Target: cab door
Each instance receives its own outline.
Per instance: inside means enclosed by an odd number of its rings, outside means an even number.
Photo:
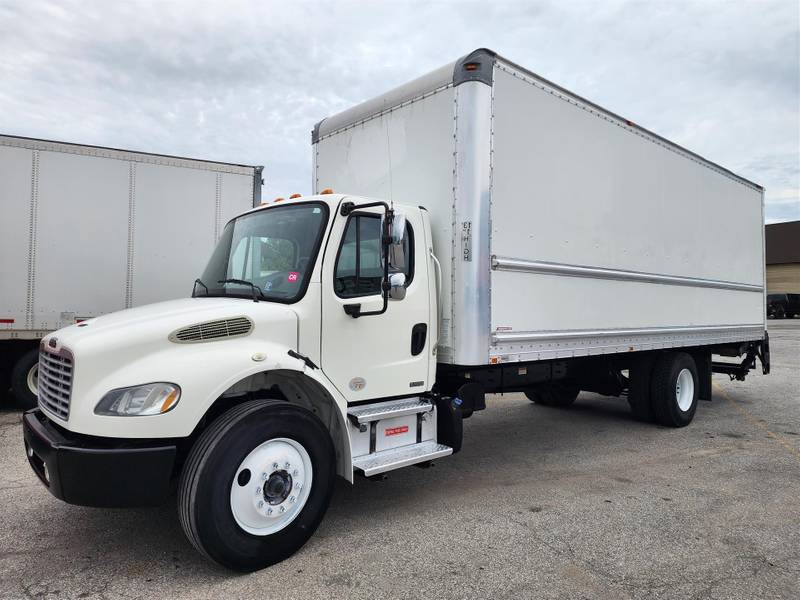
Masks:
[[[380,311],[383,306],[382,285],[384,268],[380,241],[382,208],[357,209],[357,205],[355,211],[344,217],[337,211],[330,239],[325,252],[322,274],[322,302],[321,367],[326,375],[349,402],[415,394],[429,389],[430,336],[430,305],[426,234],[420,213],[406,214],[406,230],[402,251],[393,250],[389,272],[406,274],[406,287],[404,299],[389,299],[386,311],[381,314],[354,317],[344,311],[347,305],[361,304],[361,312]]]

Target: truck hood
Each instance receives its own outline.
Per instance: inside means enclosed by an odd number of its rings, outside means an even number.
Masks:
[[[42,342],[43,350],[72,361],[67,420],[51,411],[47,415],[72,431],[93,435],[140,438],[182,436],[189,434],[212,399],[255,369],[274,369],[283,362],[296,360],[286,354],[298,344],[298,319],[294,310],[286,305],[233,298],[190,298],[159,303],[114,313],[61,329],[45,337]],[[153,382],[168,382],[180,386],[181,397],[176,409],[163,415],[143,417],[98,416],[93,411],[100,399],[111,390]],[[181,330],[205,324],[202,335],[197,335],[199,327],[190,330],[189,335],[177,335]],[[44,373],[40,367],[40,378],[54,376],[53,382],[59,383],[57,375]]]
[[[280,304],[236,298],[206,298],[200,297],[167,301],[115,312],[61,329],[45,337],[42,343],[52,349],[66,348],[75,355],[98,351],[107,352],[124,347],[126,355],[137,347],[174,343],[169,341],[170,334],[188,327],[212,321],[245,317],[254,323],[252,335],[278,342],[292,348],[296,348],[297,315],[290,307]],[[233,342],[236,338],[219,338],[206,343],[218,343]],[[290,339],[286,339],[289,331],[294,332]]]

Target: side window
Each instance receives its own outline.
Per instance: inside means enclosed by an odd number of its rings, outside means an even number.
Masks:
[[[383,266],[381,256],[381,220],[379,216],[355,215],[349,219],[337,259],[334,276],[334,289],[337,295],[344,298],[380,294],[383,275]]]

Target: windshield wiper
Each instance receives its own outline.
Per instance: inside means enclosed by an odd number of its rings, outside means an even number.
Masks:
[[[207,297],[209,293],[208,287],[203,283],[201,279],[198,278],[194,281],[192,293],[192,298],[196,297],[196,287],[199,283],[205,290],[206,294]]]
[[[225,284],[229,283],[241,285],[246,285],[251,287],[254,302],[259,302],[258,296],[256,294],[256,290],[262,298],[265,298],[264,294],[260,287],[253,283],[249,281],[241,279],[226,279],[222,280],[218,280],[218,284]]]

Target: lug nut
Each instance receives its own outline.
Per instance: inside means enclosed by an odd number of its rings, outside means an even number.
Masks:
[[[290,463],[287,461],[284,465],[285,470],[290,468]]]
[[[259,486],[258,485],[255,489],[256,496],[262,493],[262,488]]]
[[[268,508],[267,513],[267,515],[272,515],[273,511],[273,509],[272,508]]]
[[[289,499],[290,502],[293,503],[294,503],[296,499],[295,496],[291,496]]]
[[[284,513],[286,509],[285,508],[284,506],[281,506],[279,510],[280,510],[280,513]]]
[[[302,484],[301,483],[297,483],[295,487],[296,487],[299,492],[302,488]]]
[[[274,462],[272,466],[273,469],[276,470],[277,470],[279,466],[277,462]]]
[[[296,477],[298,475],[298,471],[296,468],[293,472],[293,476]]]
[[[258,509],[263,508],[264,504],[264,502],[263,501],[259,501],[258,504]]]
[[[262,473],[261,477],[262,479],[262,480],[266,481],[268,477],[267,473]]]

